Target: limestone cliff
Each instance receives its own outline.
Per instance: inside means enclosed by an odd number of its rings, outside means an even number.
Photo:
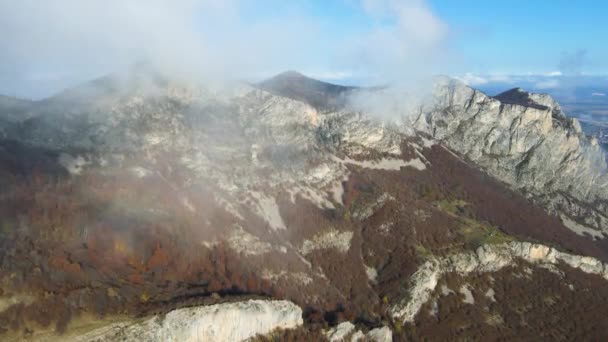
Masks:
[[[584,233],[597,237],[608,231],[608,179],[605,155],[599,146],[590,143],[584,136],[576,119],[567,118],[557,103],[548,95],[527,93],[519,89],[511,90],[492,98],[455,80],[441,78],[435,85],[432,99],[415,119],[417,128],[430,134],[479,166],[495,177],[533,198],[552,212],[561,216],[565,225],[580,234]]]
[[[96,329],[85,334],[74,336],[68,339],[74,341],[106,341],[110,340],[133,341],[189,341],[193,342],[204,341],[244,341],[258,334],[267,334],[276,329],[292,329],[302,325],[302,310],[296,305],[287,301],[275,301],[251,300],[249,301],[180,309],[170,312],[163,317],[151,317],[139,322],[135,321],[116,323]]]
[[[439,279],[445,274],[452,272],[460,274],[495,272],[505,267],[514,265],[521,260],[546,267],[553,268],[560,263],[564,263],[570,267],[582,270],[583,272],[598,275],[608,280],[608,265],[590,257],[568,254],[547,246],[525,242],[513,242],[508,244],[498,245],[485,245],[478,248],[476,252],[459,253],[443,258],[433,258],[422,265],[412,277],[412,285],[410,289],[410,299],[396,305],[392,307],[392,315],[396,318],[408,322],[413,321],[420,308],[430,297],[431,292],[435,290]]]

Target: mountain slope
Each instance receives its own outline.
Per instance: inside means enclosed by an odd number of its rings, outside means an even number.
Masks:
[[[35,116],[16,123],[0,146],[0,170],[4,184],[0,192],[1,295],[0,327],[17,339],[54,324],[58,331],[73,329],[81,318],[91,314],[108,317],[162,314],[182,307],[256,298],[287,298],[303,308],[306,329],[323,329],[349,319],[365,331],[389,325],[397,338],[416,339],[433,330],[435,326],[455,328],[472,309],[479,322],[459,332],[461,337],[492,333],[507,338],[519,329],[543,329],[549,334],[561,331],[564,322],[541,322],[542,310],[527,310],[524,317],[534,324],[524,328],[524,320],[511,318],[510,294],[518,293],[517,306],[547,291],[566,308],[576,300],[567,284],[576,275],[576,292],[591,289],[602,299],[608,292],[603,274],[608,252],[603,238],[592,239],[567,228],[558,216],[550,214],[529,179],[554,185],[556,194],[581,199],[580,188],[568,190],[567,179],[542,181],[547,169],[520,167],[521,175],[511,180],[513,159],[524,158],[513,152],[487,154],[500,148],[487,137],[508,135],[514,146],[526,141],[571,142],[573,151],[584,151],[568,166],[582,187],[588,185],[585,174],[594,175],[585,149],[568,125],[553,122],[552,109],[505,104],[456,83],[439,83],[436,98],[415,123],[419,131],[413,135],[345,107],[317,106],[352,90],[289,74],[277,78],[288,80],[284,90],[276,78],[258,87],[237,84],[222,90],[150,76],[140,72],[120,77],[122,86],[91,92],[100,81],[69,91],[38,105]],[[549,267],[517,253],[505,269],[497,267],[485,275],[530,289],[522,294],[509,287],[494,287],[496,304],[489,313],[503,317],[503,323],[485,319],[479,292],[490,289],[473,271],[437,275],[436,281],[456,290],[467,284],[478,305],[471,304],[467,294],[439,297],[436,285],[411,320],[400,314],[400,307],[411,305],[421,270],[434,261],[459,258],[528,240],[549,245],[574,261]],[[600,272],[578,274],[583,264],[600,265]],[[573,326],[588,326],[589,316],[572,317]],[[590,295],[582,301],[600,310],[602,301]],[[510,277],[509,270],[530,276]],[[427,320],[430,311],[442,320]],[[546,285],[535,289],[534,282],[540,280]],[[433,298],[441,307],[433,310]],[[480,148],[474,142],[489,142]],[[550,153],[550,162],[560,158]],[[596,188],[598,198],[606,194]],[[534,202],[523,195],[534,194]]]
[[[305,102],[318,109],[325,110],[334,110],[343,107],[349,94],[358,89],[357,87],[350,87],[332,84],[316,80],[305,76],[295,71],[287,71],[255,85],[262,89],[277,95]]]
[[[436,85],[435,100],[417,120],[418,128],[428,132],[468,159],[481,167],[491,175],[519,190],[553,213],[561,216],[564,223],[574,231],[601,239],[608,230],[608,180],[606,160],[603,152],[597,144],[592,144],[583,134],[578,122],[565,116],[556,102],[547,95],[528,94],[516,89],[499,95],[493,99],[456,81],[444,80]]]

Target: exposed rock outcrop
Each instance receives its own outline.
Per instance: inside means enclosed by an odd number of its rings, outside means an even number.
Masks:
[[[412,322],[423,304],[427,302],[442,276],[450,272],[454,272],[464,275],[476,272],[495,272],[505,267],[515,265],[519,259],[535,264],[548,267],[562,263],[587,273],[599,275],[608,280],[608,265],[592,257],[574,255],[562,252],[548,246],[526,242],[513,242],[508,244],[494,245],[485,245],[478,248],[476,252],[464,252],[444,258],[433,258],[422,265],[411,278],[410,299],[393,306],[391,312],[394,317],[405,322]]]
[[[356,328],[355,325],[350,322],[342,322],[335,327],[328,330],[325,334],[330,342],[339,342],[343,341],[350,335],[354,332]]]
[[[355,325],[350,322],[343,322],[333,328],[328,330],[325,334],[330,342],[356,342],[360,341],[381,342],[393,342],[393,335],[391,329],[385,326],[380,328],[376,328],[364,333],[360,330],[356,329]]]
[[[514,89],[492,98],[457,81],[441,77],[434,87],[434,99],[427,103],[416,120],[417,128],[430,134],[484,169],[491,175],[532,197],[552,212],[567,218],[564,223],[579,234],[587,233],[600,237],[602,232],[608,232],[608,183],[607,166],[604,153],[599,146],[592,145],[583,134],[577,120],[566,117],[557,103],[549,95],[525,93],[520,89]]]
[[[216,341],[243,341],[256,335],[269,333],[276,329],[293,329],[303,324],[302,311],[297,305],[287,301],[275,301],[251,300],[249,301],[180,309],[170,312],[163,317],[152,317],[139,322],[133,322],[115,323],[109,326],[102,327],[80,336],[73,337],[72,341],[106,341],[110,340],[133,341],[189,341],[193,342]]]

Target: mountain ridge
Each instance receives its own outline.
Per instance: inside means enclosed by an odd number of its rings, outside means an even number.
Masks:
[[[0,171],[4,177],[0,209],[2,219],[0,280],[5,297],[18,299],[27,290],[26,311],[0,311],[0,326],[10,331],[14,316],[19,317],[20,330],[48,322],[38,312],[53,312],[58,330],[70,329],[70,317],[94,310],[101,316],[162,314],[181,307],[258,297],[290,300],[304,310],[304,329],[319,330],[352,320],[362,332],[389,325],[396,339],[418,338],[417,323],[438,340],[440,331],[431,327],[451,322],[427,317],[445,315],[457,321],[471,311],[479,322],[485,321],[484,304],[503,319],[500,328],[485,322],[450,336],[507,336],[517,330],[541,329],[536,310],[525,315],[535,324],[525,327],[512,316],[520,303],[547,295],[561,297],[556,307],[578,307],[567,285],[574,273],[582,304],[600,311],[608,292],[596,273],[580,275],[573,265],[559,263],[549,270],[517,256],[509,267],[482,275],[464,272],[435,276],[437,283],[473,296],[454,297],[435,286],[413,316],[403,320],[396,307],[411,305],[416,272],[428,261],[462,259],[485,248],[530,242],[546,244],[556,252],[608,260],[608,247],[603,237],[605,209],[583,198],[590,191],[601,199],[603,189],[585,190],[602,177],[591,167],[595,150],[586,150],[588,142],[568,126],[554,123],[555,106],[545,98],[534,100],[550,104],[544,108],[507,104],[449,79],[440,80],[414,113],[406,113],[402,128],[342,105],[351,89],[287,74],[287,92],[246,85],[224,91],[191,84],[142,82],[94,97],[76,98],[74,107],[64,92],[61,107],[43,106],[36,116],[16,123],[0,142]],[[590,224],[576,216],[577,210],[587,210],[601,218],[584,229],[572,229],[559,213],[579,225]],[[542,173],[553,164],[564,173],[579,172],[575,190],[556,175]],[[569,326],[589,326],[583,313],[571,321],[545,327],[550,333]],[[544,285],[518,298],[511,286],[531,286],[539,282]],[[489,286],[497,292],[495,305],[483,297]],[[553,186],[551,192],[540,192],[530,180]],[[536,160],[534,155],[554,142],[553,149],[544,152],[547,159]],[[576,201],[571,207],[557,206],[554,198]]]
[[[286,71],[268,79],[255,84],[255,86],[272,93],[297,100],[304,101],[316,108],[324,110],[334,110],[344,106],[346,102],[348,94],[361,88],[350,86],[343,86],[325,82],[310,78],[296,71]]]

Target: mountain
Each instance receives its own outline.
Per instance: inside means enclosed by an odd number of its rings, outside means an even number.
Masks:
[[[390,96],[387,88],[361,89],[327,84],[290,71],[258,84],[216,85],[175,80],[146,68],[135,68],[124,74],[111,75],[31,104],[30,115],[13,122],[0,142],[0,325],[5,339],[140,340],[172,336],[177,339],[202,339],[195,332],[237,340],[252,337],[259,339],[339,340],[347,335],[380,341],[393,340],[603,338],[608,296],[608,274],[606,163],[602,152],[583,135],[577,121],[566,117],[551,97],[514,90],[493,98],[449,78],[439,78],[418,105],[400,109],[404,121],[387,123],[350,105],[350,96]]]
[[[0,95],[0,107],[3,113],[3,118],[9,117],[13,120],[17,120],[21,118],[17,114],[25,111],[32,103],[31,101],[8,96]]]
[[[295,71],[287,71],[255,85],[257,87],[277,95],[305,102],[318,109],[323,110],[334,110],[343,107],[346,103],[349,94],[359,89],[356,87],[337,85],[316,80],[305,76]]]
[[[586,120],[580,120],[582,131],[589,137],[598,144],[602,147],[608,152],[608,136],[606,133],[608,130],[608,123]]]
[[[7,96],[0,95],[0,111],[2,114],[0,117],[0,137],[4,137],[7,135],[7,131],[12,131],[12,125],[17,121],[23,120],[28,117],[28,110],[32,103],[29,101]]]
[[[435,138],[444,141],[449,147],[465,156],[490,174],[529,197],[552,213],[561,217],[563,223],[572,230],[582,235],[588,235],[601,240],[608,232],[608,180],[606,158],[601,148],[585,137],[578,121],[565,115],[558,104],[550,96],[542,94],[528,94],[519,89],[511,90],[492,98],[456,82],[450,81],[441,87],[439,100],[429,108],[423,119],[419,120],[422,129],[432,132]]]

